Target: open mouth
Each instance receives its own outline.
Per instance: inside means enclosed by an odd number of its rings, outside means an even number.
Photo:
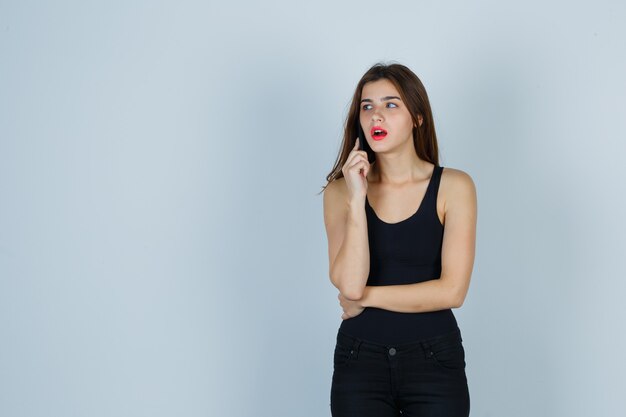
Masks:
[[[371,129],[371,135],[374,140],[380,140],[387,136],[387,131],[378,126],[376,126]]]

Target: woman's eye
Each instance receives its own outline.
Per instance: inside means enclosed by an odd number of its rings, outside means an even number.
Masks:
[[[370,108],[367,108],[372,106],[369,104],[365,104],[367,105],[363,105],[362,109],[364,110],[368,110]],[[393,103],[394,102],[390,102],[388,103],[387,104],[387,105],[391,105],[395,107],[398,107],[397,104]]]

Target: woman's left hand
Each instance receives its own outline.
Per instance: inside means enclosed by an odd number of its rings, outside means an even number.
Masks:
[[[348,299],[339,292],[338,296],[343,312],[341,318],[345,320],[346,319],[355,317],[363,311],[365,307],[363,307],[360,300],[352,300]]]

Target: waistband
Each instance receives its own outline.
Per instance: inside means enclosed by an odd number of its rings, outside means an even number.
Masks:
[[[438,344],[453,341],[462,342],[462,336],[458,326],[455,330],[436,336],[405,343],[393,345],[382,344],[366,340],[349,335],[343,331],[339,330],[337,334],[337,343],[341,345],[357,351],[364,351],[387,353],[392,347],[396,353],[408,352],[417,349],[429,350]]]

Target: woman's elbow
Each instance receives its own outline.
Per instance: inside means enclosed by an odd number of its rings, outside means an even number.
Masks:
[[[351,300],[358,300],[362,298],[364,292],[364,288],[357,288],[353,286],[342,286],[340,289],[341,294],[345,297]]]
[[[460,308],[463,304],[465,299],[466,293],[467,292],[463,291],[459,290],[460,291],[453,291],[452,294],[453,294],[450,301],[452,308]]]
[[[364,293],[364,286],[360,284],[353,279],[345,279],[345,276],[338,276],[338,274],[333,274],[335,275],[331,275],[331,280],[335,286],[340,292],[343,296],[351,300],[356,300],[361,299]]]
[[[344,284],[341,280],[333,277],[331,277],[331,281],[333,284],[339,291],[343,296],[351,300],[357,300],[362,298],[364,290],[364,288],[357,288],[352,285],[348,285]]]

